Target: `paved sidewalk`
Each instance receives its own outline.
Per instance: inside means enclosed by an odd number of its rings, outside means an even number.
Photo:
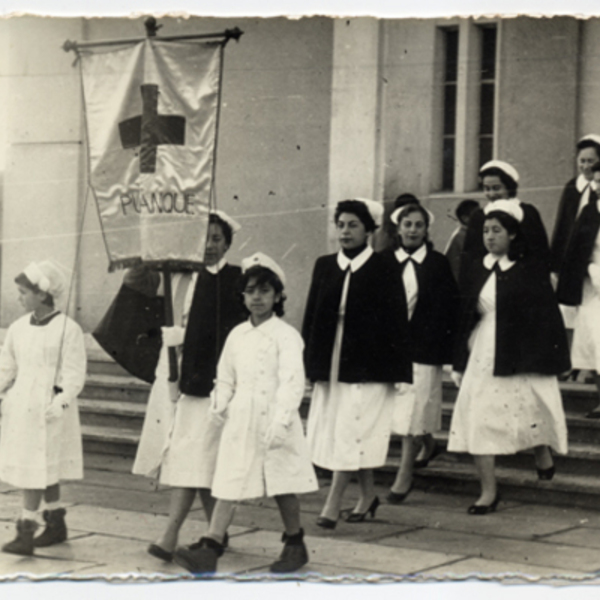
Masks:
[[[314,524],[326,495],[328,482],[323,480],[320,492],[302,497],[303,521],[311,562],[301,573],[311,580],[318,578],[370,581],[405,577],[412,581],[475,577],[486,579],[524,580],[549,582],[557,578],[593,582],[595,571],[600,569],[600,512],[587,510],[509,502],[501,502],[497,513],[481,517],[467,515],[466,508],[476,498],[464,496],[414,491],[402,506],[381,505],[375,519],[357,524],[340,523],[334,532],[321,530]],[[152,481],[131,475],[129,461],[86,456],[86,479],[82,482],[65,484],[62,497],[68,508],[69,542],[38,550],[34,559],[0,553],[0,576],[28,573],[36,576],[58,574],[81,578],[132,573],[147,578],[190,578],[189,574],[177,565],[161,562],[146,553],[147,544],[156,539],[165,526],[170,490],[157,487]],[[268,499],[244,504],[237,509],[229,549],[219,562],[219,574],[253,579],[262,578],[281,549],[281,522],[274,502]],[[12,538],[21,503],[20,493],[6,486],[0,486],[0,544]],[[186,544],[198,539],[206,527],[202,510],[196,505],[183,528],[180,543]],[[357,495],[356,485],[352,485],[347,495],[347,508],[351,509]],[[380,486],[378,493],[383,499],[387,490]]]

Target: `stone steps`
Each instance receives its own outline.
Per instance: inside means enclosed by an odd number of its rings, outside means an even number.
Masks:
[[[497,472],[503,495],[506,499],[527,500],[544,503],[574,505],[597,508],[600,504],[600,420],[585,419],[585,414],[597,405],[597,393],[594,385],[575,383],[561,383],[561,389],[569,430],[569,455],[555,457],[557,473],[552,482],[538,482],[532,451],[522,452],[515,455],[497,457]],[[119,367],[100,357],[89,361],[89,376],[79,402],[85,456],[103,455],[128,460],[135,456],[145,412],[150,386],[128,375]],[[460,454],[444,453],[430,463],[429,467],[416,472],[415,485],[421,488],[477,494],[479,489],[472,457]],[[447,442],[449,425],[457,391],[451,381],[444,381],[443,431],[435,436],[438,443],[445,449]],[[397,436],[392,436],[387,464],[376,472],[379,480],[391,483],[398,467],[402,440]],[[303,418],[307,418],[309,403],[307,397],[299,410]]]

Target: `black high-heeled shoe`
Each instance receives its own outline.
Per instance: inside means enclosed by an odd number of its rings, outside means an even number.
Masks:
[[[333,520],[323,516],[319,516],[316,521],[317,526],[318,526],[325,529],[331,529],[331,530],[335,529],[337,524],[337,520]]]
[[[442,448],[437,442],[434,445],[433,449],[429,455],[425,458],[420,460],[416,460],[413,465],[413,469],[422,469],[427,467],[430,461],[431,461],[444,452]]]
[[[549,481],[553,479],[555,472],[555,467],[553,464],[552,466],[546,469],[541,469],[537,468],[538,479],[542,481]]]
[[[371,513],[371,518],[375,518],[376,511],[380,504],[379,496],[376,496],[367,510],[363,513],[351,512],[346,519],[346,522],[352,523],[363,522],[368,514]]]
[[[496,511],[498,504],[500,500],[500,495],[501,494],[497,493],[492,503],[488,505],[471,505],[468,509],[468,514],[473,515],[485,515],[492,512]]]
[[[399,504],[403,502],[407,497],[411,491],[413,487],[412,481],[408,489],[405,493],[397,493],[390,490],[386,498],[387,502],[391,504]]]

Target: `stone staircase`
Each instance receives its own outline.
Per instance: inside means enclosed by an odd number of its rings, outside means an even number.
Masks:
[[[537,478],[532,451],[523,452],[516,455],[497,457],[497,474],[502,494],[505,499],[523,500],[560,505],[573,505],[600,509],[600,420],[585,419],[585,414],[598,404],[595,385],[575,383],[562,383],[561,388],[569,428],[569,455],[555,457],[557,472],[552,482],[541,482]],[[145,408],[150,386],[132,377],[114,363],[96,346],[88,350],[88,380],[79,401],[85,454],[92,455],[135,456],[145,412]],[[428,468],[416,471],[415,484],[416,488],[477,495],[479,488],[472,459],[469,455],[444,453],[430,463]],[[450,381],[444,383],[443,431],[436,435],[437,443],[446,448],[448,428],[457,391]],[[401,449],[400,438],[393,436],[386,466],[378,470],[376,475],[379,482],[390,483],[399,464]],[[304,400],[300,413],[306,418],[308,410],[308,399]]]

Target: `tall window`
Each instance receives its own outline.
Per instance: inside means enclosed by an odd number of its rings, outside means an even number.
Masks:
[[[459,32],[457,28],[444,30],[445,41],[444,90],[443,149],[442,186],[443,190],[450,190],[454,188],[454,169],[456,156],[456,124],[457,102],[458,67]]]
[[[496,25],[481,27],[481,69],[479,147],[479,166],[492,159],[493,155],[494,121],[496,74],[496,50],[497,32]]]

